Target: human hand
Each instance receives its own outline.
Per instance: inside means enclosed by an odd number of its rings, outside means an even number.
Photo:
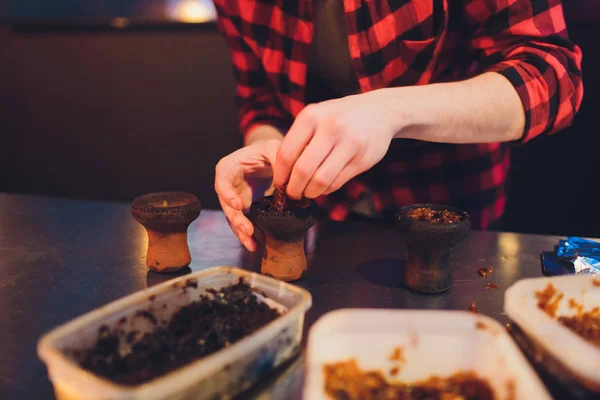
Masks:
[[[256,251],[256,244],[252,237],[254,233],[254,226],[242,212],[249,208],[254,198],[264,196],[266,190],[271,187],[272,169],[281,141],[276,139],[257,141],[230,154],[219,161],[215,171],[215,188],[219,201],[233,231],[243,245],[250,251]]]
[[[287,182],[287,194],[293,198],[309,197],[313,198],[336,191],[350,179],[369,169],[383,158],[389,147],[396,130],[393,121],[393,113],[382,91],[374,91],[309,105],[300,112],[281,144],[278,152],[274,169],[274,185],[280,187]]]

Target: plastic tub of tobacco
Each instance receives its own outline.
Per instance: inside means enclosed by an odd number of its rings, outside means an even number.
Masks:
[[[274,194],[253,202],[250,209],[250,219],[262,235],[264,243],[263,254],[261,265],[261,273],[285,281],[294,281],[303,277],[308,268],[305,250],[305,234],[317,221],[318,207],[314,201],[309,199],[296,200],[286,197],[285,188],[275,190]]]
[[[442,293],[451,287],[451,276],[450,259],[453,248],[467,237],[471,227],[471,218],[466,212],[447,205],[421,204],[415,204],[401,208],[397,214],[397,226],[405,241],[408,249],[408,257],[405,264],[404,277],[404,282],[407,287],[416,292],[428,294]]]
[[[330,312],[319,319],[310,329],[308,338],[304,392],[304,400],[323,399],[335,400],[388,399],[461,399],[494,400],[551,400],[548,392],[503,326],[489,317],[464,311],[360,309],[347,309]]]
[[[549,382],[561,384],[556,388],[566,392],[564,398],[577,399],[600,398],[600,277],[589,275],[573,275],[569,276],[533,278],[520,280],[505,291],[504,309],[511,322],[511,331],[515,339],[536,367]]]
[[[311,307],[311,296],[307,291],[277,280],[233,267],[215,267],[175,279],[128,296],[75,319],[44,335],[38,343],[38,354],[46,365],[58,399],[155,399],[178,398],[210,399],[231,398],[248,389],[279,366],[299,353],[305,312]]]

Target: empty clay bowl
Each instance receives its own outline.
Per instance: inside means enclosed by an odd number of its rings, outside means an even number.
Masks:
[[[451,285],[450,257],[453,247],[466,238],[471,227],[471,217],[465,212],[450,206],[430,204],[415,204],[401,208],[397,214],[397,225],[405,240],[408,250],[408,257],[405,267],[404,282],[411,289],[420,293],[438,293],[446,291]],[[429,208],[433,210],[446,210],[454,212],[461,216],[461,221],[454,223],[436,223],[415,219],[409,215],[410,211],[418,208]]]
[[[201,204],[198,198],[192,194],[183,192],[159,192],[142,195],[138,197],[132,202],[131,211],[133,218],[145,228],[148,235],[148,248],[146,260],[146,265],[152,270],[165,273],[178,271],[188,266],[191,260],[187,239],[187,228],[199,215],[201,211]]]
[[[272,210],[269,205],[273,196],[269,196],[252,203],[250,210],[250,219],[253,223],[263,234],[265,241],[265,245],[261,268],[262,273],[284,281],[293,281],[301,278],[307,270],[307,264],[304,246],[304,238],[308,229],[317,222],[317,204],[311,200],[309,206],[305,208],[295,208],[290,211],[281,211]]]

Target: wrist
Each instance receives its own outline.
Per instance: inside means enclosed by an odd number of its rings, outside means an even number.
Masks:
[[[248,146],[255,143],[260,141],[275,140],[283,141],[283,134],[276,128],[270,125],[262,124],[253,126],[244,139],[244,146]]]
[[[392,88],[385,88],[374,92],[382,92],[377,95],[378,109],[382,111],[382,115],[378,117],[387,122],[386,130],[390,136],[389,140],[409,137],[408,132],[414,131],[415,128],[426,123],[426,119],[422,117],[422,112],[425,108],[421,105],[420,92],[421,87],[394,87]]]

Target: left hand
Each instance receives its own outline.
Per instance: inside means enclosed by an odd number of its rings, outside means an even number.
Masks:
[[[278,152],[274,169],[274,185],[280,187],[287,182],[287,194],[293,198],[313,198],[336,191],[349,180],[372,167],[384,157],[396,132],[392,112],[380,91],[374,91],[306,106],[299,114],[282,142]]]

